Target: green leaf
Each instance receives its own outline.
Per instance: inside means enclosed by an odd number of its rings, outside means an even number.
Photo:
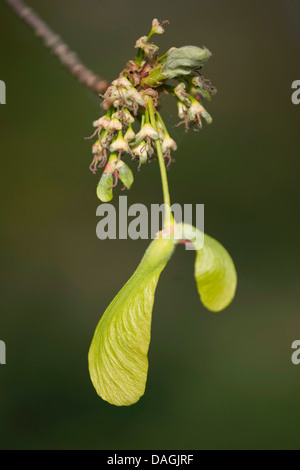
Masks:
[[[198,68],[204,64],[208,60],[212,53],[206,48],[202,48],[194,46],[185,46],[180,48],[172,48],[168,54],[162,69],[162,73],[168,77],[166,78],[171,78],[175,77],[179,75],[188,75],[194,70]]]
[[[147,356],[150,340],[152,310],[157,283],[161,272],[170,258],[174,250],[174,243],[169,239],[155,239],[149,246],[141,262],[136,271],[108,307],[101,319],[96,329],[89,352],[89,369],[92,382],[98,394],[105,400],[112,404],[119,406],[126,406],[136,403],[144,393],[147,378],[148,366],[148,360]]]
[[[237,282],[237,276],[234,264],[229,254],[222,245],[208,235],[204,235],[204,243],[203,248],[197,250],[194,273],[198,291],[202,302],[207,309],[216,312],[222,310],[228,306],[234,298]]]

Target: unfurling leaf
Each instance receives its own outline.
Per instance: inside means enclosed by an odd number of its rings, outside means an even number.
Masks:
[[[197,69],[203,65],[210,57],[211,53],[206,47],[202,48],[194,46],[184,46],[180,48],[172,48],[169,53],[168,53],[162,69],[162,73],[168,78],[173,78],[180,75],[189,75],[193,70]]]
[[[113,173],[115,169],[115,165],[117,161],[117,155],[114,153],[112,153],[109,158],[108,162],[101,177],[96,190],[97,196],[102,202],[109,202],[113,197],[113,192],[112,188],[114,180]]]
[[[174,243],[169,239],[155,239],[150,245],[136,271],[108,307],[101,319],[96,329],[89,352],[89,369],[92,382],[98,394],[105,400],[112,404],[120,406],[126,406],[136,403],[144,393],[147,378],[148,366],[148,360],[147,356],[150,340],[152,311],[156,287],[161,272],[170,258],[174,250]]]
[[[222,245],[208,235],[204,235],[204,243],[203,248],[197,250],[194,273],[198,291],[202,302],[207,309],[216,312],[222,310],[227,307],[234,298],[237,282],[237,277],[234,264],[229,254]]]

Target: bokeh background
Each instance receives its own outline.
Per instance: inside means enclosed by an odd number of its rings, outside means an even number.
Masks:
[[[200,304],[193,277],[194,253],[178,249],[160,278],[154,307],[149,376],[145,395],[136,405],[118,409],[98,398],[89,379],[86,357],[95,326],[110,301],[134,271],[149,242],[142,240],[100,241],[96,236],[96,177],[89,170],[91,144],[83,139],[92,132],[91,122],[99,116],[99,98],[78,84],[45,49],[39,40],[1,1],[0,6],[0,78],[7,84],[7,104],[0,108],[1,188],[1,299],[0,338],[7,344],[7,365],[0,367],[0,448],[7,449],[300,449],[300,366],[291,364],[292,342],[300,338],[299,213],[299,136],[300,108],[291,103],[291,83],[300,77],[300,5],[298,0],[158,1],[145,2],[57,0],[28,2],[91,68],[109,80],[114,79],[129,58],[133,58],[136,38],[147,33],[153,17],[171,20],[165,34],[154,38],[162,50],[187,44],[206,45],[214,54],[203,70],[219,91],[208,107],[215,121],[198,133],[174,127],[177,113],[171,101],[166,100],[165,117],[179,146],[168,174],[173,203],[205,203],[205,230],[225,245],[235,261],[240,281],[233,305],[217,315],[209,312]],[[162,198],[157,161],[135,175],[135,181],[127,202],[160,203]]]

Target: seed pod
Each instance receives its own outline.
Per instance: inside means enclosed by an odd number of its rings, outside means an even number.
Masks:
[[[190,101],[189,95],[190,96],[187,92],[185,84],[182,82],[181,82],[174,88],[174,92],[180,102],[184,103],[186,106],[190,106],[191,102]]]
[[[175,150],[173,151],[177,150],[177,146],[175,141],[170,136],[166,136],[162,142],[162,149],[163,153],[170,149]]]
[[[156,18],[152,20],[152,26],[151,33],[156,34],[163,34],[164,32],[164,28],[161,26],[167,21],[162,22],[162,23],[157,20]]]
[[[127,100],[128,98],[131,104],[132,104],[133,101],[137,103],[137,104],[141,106],[145,106],[145,102],[143,98],[140,93],[136,90],[137,89],[133,87],[128,90],[127,90],[125,94],[125,99]]]

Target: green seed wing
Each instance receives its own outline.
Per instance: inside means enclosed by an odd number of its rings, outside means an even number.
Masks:
[[[136,403],[144,393],[148,370],[148,360],[147,355],[150,341],[152,312],[156,287],[160,274],[173,252],[174,246],[171,240],[154,240],[150,245],[136,271],[108,307],[101,319],[96,329],[89,352],[89,369],[92,382],[98,394],[105,400],[112,404],[120,406],[126,406]]]

